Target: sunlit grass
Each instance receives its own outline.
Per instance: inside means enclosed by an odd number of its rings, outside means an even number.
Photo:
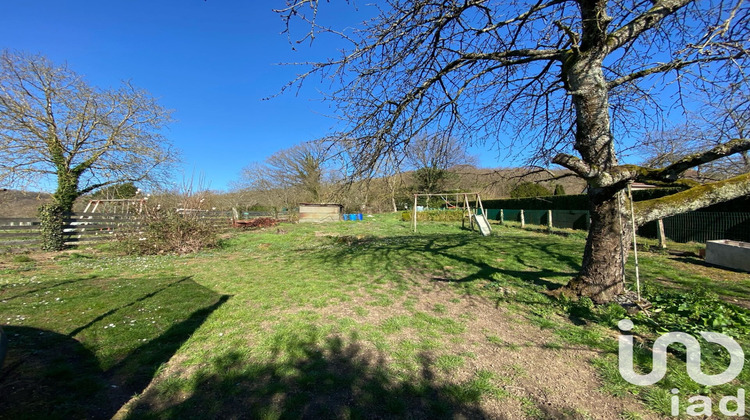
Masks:
[[[98,248],[63,254],[53,261],[5,255],[0,257],[0,322],[12,337],[8,366],[22,360],[21,349],[58,345],[61,352],[42,355],[37,374],[56,384],[78,375],[73,395],[17,404],[14,413],[43,412],[51,417],[83,417],[104,410],[102,401],[126,394],[123,404],[155,378],[154,387],[129,406],[133,417],[230,416],[250,407],[243,415],[272,419],[309,410],[310,397],[321,388],[344,399],[357,397],[361,407],[313,405],[312,412],[323,417],[400,416],[416,407],[407,401],[425,401],[419,407],[427,417],[442,417],[472,409],[483,399],[506,399],[508,379],[486,369],[473,372],[468,380],[451,381],[451,374],[468,366],[476,353],[455,351],[452,346],[470,346],[467,327],[479,313],[450,314],[449,306],[473,298],[489,299],[513,314],[512,322],[537,327],[555,336],[543,346],[551,352],[570,346],[595,349],[603,354],[594,359],[608,393],[625,396],[637,394],[653,408],[664,413],[663,387],[638,388],[623,382],[616,369],[616,345],[614,323],[600,318],[578,326],[570,322],[566,307],[542,292],[565,283],[578,271],[585,238],[578,232],[563,236],[496,225],[493,236],[483,237],[461,228],[460,223],[421,223],[416,234],[394,215],[381,215],[358,222],[318,225],[302,224],[232,235],[217,249],[188,256],[128,257]],[[713,281],[673,266],[663,254],[641,254],[643,282],[655,276],[672,279],[677,286]],[[425,284],[443,284],[455,293],[443,302],[423,302],[419,294]],[[524,346],[508,342],[495,332],[482,332],[487,344],[522,353]],[[522,405],[529,418],[541,415],[535,401],[523,400]],[[750,290],[750,283],[740,282],[723,296],[728,298]],[[670,375],[664,385],[688,387],[682,374]],[[675,372],[684,372],[679,360],[672,360]],[[740,379],[747,380],[747,367]]]

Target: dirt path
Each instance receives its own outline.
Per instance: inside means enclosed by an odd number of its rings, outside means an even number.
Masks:
[[[460,336],[461,340],[446,340],[442,353],[475,355],[461,368],[438,380],[460,382],[468,379],[480,369],[498,373],[503,379],[502,389],[510,396],[498,399],[485,399],[480,405],[489,418],[506,419],[540,418],[573,419],[618,419],[626,412],[639,412],[644,419],[659,418],[646,410],[635,398],[619,398],[599,391],[602,382],[590,361],[599,353],[584,346],[550,345],[559,341],[552,332],[533,325],[519,315],[482,297],[458,295],[455,289],[447,284],[424,279],[410,289],[405,299],[387,307],[369,307],[366,315],[358,315],[353,308],[366,304],[367,297],[355,298],[351,305],[323,308],[320,313],[327,315],[351,317],[362,323],[378,324],[393,316],[412,314],[404,305],[406,299],[416,300],[413,310],[430,313],[437,304],[445,308],[443,315],[456,320],[461,319],[466,325],[466,331]],[[408,332],[398,339],[408,338]],[[488,336],[497,337],[488,341]]]

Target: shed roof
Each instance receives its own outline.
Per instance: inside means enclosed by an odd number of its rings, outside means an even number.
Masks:
[[[299,203],[300,206],[313,206],[334,207],[343,207],[343,204],[333,203]]]

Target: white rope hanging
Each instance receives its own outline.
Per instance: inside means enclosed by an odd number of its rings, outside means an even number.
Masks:
[[[637,248],[636,229],[634,213],[634,205],[631,188],[630,182],[627,187],[631,210],[631,224],[633,240],[634,259],[635,265],[636,284],[637,292],[637,299],[639,303],[641,300],[640,279],[639,276],[639,268]]]

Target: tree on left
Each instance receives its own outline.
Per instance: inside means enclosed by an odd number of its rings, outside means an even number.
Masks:
[[[76,198],[93,191],[114,184],[129,182],[148,184],[164,179],[178,155],[162,133],[171,120],[170,111],[162,107],[149,93],[125,82],[118,88],[101,89],[90,85],[79,75],[64,65],[57,65],[42,56],[7,51],[3,51],[0,57],[0,185],[14,187],[44,186],[46,182],[56,182],[56,187],[51,204],[41,211],[42,217],[52,215],[53,225],[43,229],[45,238],[43,246],[48,249],[62,248],[62,226],[57,226],[62,219],[61,215],[71,212]],[[58,240],[47,240],[53,235]]]

